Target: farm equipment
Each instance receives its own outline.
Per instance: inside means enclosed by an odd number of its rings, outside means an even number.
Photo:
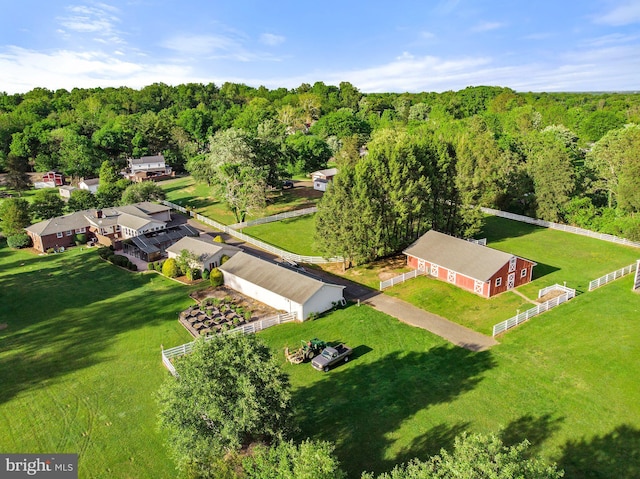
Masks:
[[[299,364],[306,360],[311,360],[323,350],[326,346],[326,342],[318,339],[319,338],[314,338],[308,341],[301,340],[301,347],[291,352],[288,347],[285,350],[285,355],[288,361],[294,364]]]

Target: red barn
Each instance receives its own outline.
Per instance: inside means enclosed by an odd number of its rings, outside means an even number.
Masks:
[[[43,175],[43,182],[52,183],[54,187],[55,186],[60,186],[64,185],[64,177],[62,173],[59,173],[54,171],[50,171],[44,174]]]
[[[527,283],[532,280],[533,268],[537,263],[520,257],[450,236],[436,231],[430,230],[404,251],[407,256],[407,262],[408,266],[469,291],[487,298]]]

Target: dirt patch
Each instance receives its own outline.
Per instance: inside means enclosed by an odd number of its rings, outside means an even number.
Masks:
[[[565,293],[564,291],[560,290],[552,290],[545,295],[537,299],[536,300],[537,303],[543,303],[561,295]]]
[[[378,270],[378,278],[382,281],[395,277],[407,270],[406,256],[402,255],[395,256],[376,261],[372,265],[373,268]]]

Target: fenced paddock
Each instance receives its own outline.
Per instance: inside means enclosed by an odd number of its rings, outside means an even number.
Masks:
[[[387,280],[379,282],[379,290],[381,291],[385,289],[404,282],[410,279],[412,279],[423,273],[418,272],[418,270],[414,270],[407,272]]]
[[[274,254],[284,259],[298,263],[316,264],[337,263],[342,263],[344,260],[340,257],[325,258],[320,256],[309,256],[301,255],[289,252],[276,247],[235,230],[230,226],[223,224],[175,204],[164,200],[162,203],[171,208],[189,215],[201,222],[210,226],[235,238],[245,242],[263,250]]]
[[[637,263],[635,263],[620,269],[601,277],[591,281],[589,284],[589,292],[619,278],[627,275],[635,271],[637,267]]]
[[[566,302],[575,297],[575,290],[567,287],[558,285],[557,284],[543,289],[539,291],[539,298],[542,297],[552,291],[557,290],[563,291],[563,293],[537,306],[493,326],[493,337],[523,323],[536,316],[565,302]]]
[[[227,331],[220,334],[248,334],[255,333],[273,326],[289,322],[296,320],[296,313],[277,314],[276,316],[257,321]],[[169,371],[176,377],[177,373],[171,361],[171,358],[183,356],[190,353],[193,349],[195,341],[172,348],[166,349],[162,349],[162,362]],[[208,336],[204,338],[206,341],[213,336]]]
[[[590,231],[585,229],[567,225],[550,222],[522,215],[515,214],[490,208],[480,207],[483,213],[504,218],[557,230],[594,238],[601,240],[633,247],[640,248],[640,242],[636,242],[632,241],[612,235]]]
[[[280,221],[291,218],[309,215],[317,212],[317,207],[311,207],[307,208],[301,209],[282,213],[245,222],[238,223],[228,226],[235,230],[243,228],[248,227],[274,222]]]

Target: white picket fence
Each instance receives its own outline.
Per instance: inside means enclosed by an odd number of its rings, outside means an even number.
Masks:
[[[407,280],[417,277],[420,274],[424,274],[416,270],[412,270],[412,271],[404,273],[400,275],[384,281],[379,282],[379,290],[381,291],[385,289],[396,285],[402,283]]]
[[[316,264],[337,263],[342,263],[344,258],[338,257],[325,258],[320,256],[309,256],[301,255],[289,252],[276,247],[235,230],[231,227],[218,222],[180,206],[164,200],[163,204],[193,217],[199,221],[227,234],[263,250],[274,254],[284,259],[298,263]]]
[[[229,225],[229,227],[235,230],[247,227],[274,222],[280,221],[285,219],[308,215],[313,214],[317,212],[317,207],[310,207],[308,208],[300,209],[282,213],[249,221]]]
[[[543,296],[551,290],[558,289],[565,291],[564,293],[522,313],[520,313],[509,319],[493,326],[493,336],[495,336],[529,320],[529,319],[553,308],[575,297],[575,290],[558,285],[555,285],[549,288],[545,288],[547,291],[543,294],[539,293],[539,297]]]
[[[589,284],[589,292],[619,278],[629,274],[636,270],[638,264],[636,263],[630,265],[613,272],[601,277],[591,281]]]
[[[606,241],[633,247],[640,248],[640,242],[636,242],[632,241],[612,235],[590,231],[585,229],[567,225],[555,223],[502,211],[489,208],[481,207],[481,211],[487,214],[527,223],[571,233],[590,237]]]
[[[278,315],[258,321],[253,322],[224,332],[221,334],[237,334],[235,333],[248,334],[255,333],[273,326],[289,322],[296,320],[296,313],[292,312]],[[191,353],[196,342],[194,341],[176,347],[162,350],[162,362],[173,375],[178,375],[171,361],[171,358],[182,356]],[[209,340],[213,335],[205,337],[205,341]]]

